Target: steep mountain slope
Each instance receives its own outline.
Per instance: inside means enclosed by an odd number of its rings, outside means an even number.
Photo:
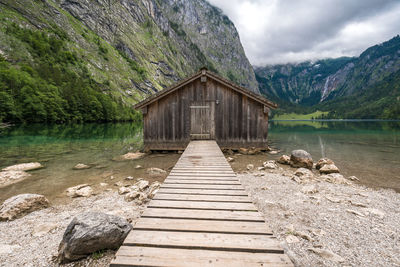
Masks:
[[[369,48],[356,58],[343,58],[320,60],[316,62],[307,62],[296,64],[292,64],[269,66],[255,69],[257,79],[260,85],[260,92],[280,104],[286,111],[305,112],[311,112],[317,109],[330,112],[325,118],[345,118],[400,119],[400,37],[397,36],[388,41]]]
[[[297,103],[303,105],[313,105],[340,97],[352,95],[375,85],[400,69],[400,37],[396,36],[390,40],[381,44],[371,47],[364,52],[357,58],[342,58],[322,60],[315,62],[307,62],[296,64],[277,65],[264,67],[255,69],[256,75],[260,85],[260,89],[263,94],[293,103]]]
[[[231,80],[258,92],[257,84],[253,70],[245,55],[236,30],[232,22],[217,9],[203,0],[179,0],[175,1],[147,0],[43,0],[39,1],[17,0],[0,0],[0,120],[22,121],[88,121],[133,119],[134,113],[129,109],[130,105],[196,71],[202,66],[206,66]]]

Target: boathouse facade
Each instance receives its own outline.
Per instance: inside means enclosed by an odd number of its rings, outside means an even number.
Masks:
[[[267,144],[268,124],[268,116],[270,109],[275,109],[277,105],[263,97],[231,82],[202,67],[199,72],[168,88],[163,90],[135,105],[134,108],[143,112],[144,150],[184,150],[191,140],[215,140],[222,149],[238,149],[244,147],[266,148]]]

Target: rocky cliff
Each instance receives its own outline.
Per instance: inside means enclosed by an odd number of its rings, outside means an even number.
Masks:
[[[7,74],[2,79],[9,74],[6,70],[25,71],[21,66],[28,65],[34,70],[27,74],[47,84],[49,88],[54,85],[58,88],[53,97],[60,97],[59,102],[61,109],[53,119],[49,118],[48,104],[42,102],[43,110],[40,121],[56,120],[61,116],[63,121],[71,119],[65,113],[70,114],[73,106],[76,113],[82,113],[75,104],[64,96],[71,94],[72,89],[66,90],[63,82],[73,80],[75,75],[80,78],[84,77],[90,95],[97,92],[107,96],[110,100],[105,101],[103,96],[97,96],[92,108],[107,110],[106,105],[129,106],[189,75],[204,66],[217,73],[258,93],[258,88],[253,69],[245,55],[237,32],[231,21],[219,10],[204,0],[68,0],[42,0],[38,1],[18,0],[0,0],[0,61],[4,62],[2,68]],[[6,110],[0,110],[0,120],[10,118],[24,118],[26,112],[10,107]],[[0,91],[0,103],[15,99],[15,106],[22,105],[11,90],[12,85],[8,84],[3,96]],[[50,68],[46,73],[42,73],[41,64]],[[49,56],[40,49],[45,47],[49,50]],[[50,50],[54,43],[59,43],[55,50]],[[33,110],[31,116],[35,117],[39,111]],[[57,77],[51,77],[55,71]],[[31,102],[40,101],[40,97]],[[100,119],[95,116],[90,120]],[[71,58],[66,57],[65,53],[69,54]],[[69,87],[73,87],[71,81]],[[60,70],[58,74],[56,67]],[[68,74],[68,78],[63,77]]]

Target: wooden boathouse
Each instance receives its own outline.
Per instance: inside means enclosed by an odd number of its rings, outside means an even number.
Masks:
[[[191,140],[215,140],[221,149],[237,149],[244,147],[266,148],[267,144],[268,124],[268,116],[270,109],[278,108],[276,104],[261,96],[231,82],[202,67],[199,72],[160,92],[135,105],[134,108],[142,111],[144,124],[144,150],[184,150]]]

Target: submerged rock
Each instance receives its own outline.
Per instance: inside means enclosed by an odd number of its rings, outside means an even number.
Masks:
[[[58,253],[58,261],[61,263],[65,263],[83,258],[97,251],[105,249],[118,249],[132,228],[132,225],[128,223],[125,219],[119,217],[98,212],[89,212],[81,214],[74,218],[68,226],[64,233],[63,238],[59,246]]]
[[[2,171],[27,171],[34,170],[38,169],[43,168],[43,164],[42,166],[39,162],[33,162],[29,163],[25,163],[13,165],[2,169]]]
[[[32,175],[24,171],[1,171],[0,174],[0,188],[3,187],[19,182],[25,179],[30,176]]]
[[[12,197],[4,201],[4,202],[0,207],[0,221],[11,220],[21,217],[31,212],[45,208],[49,206],[49,201],[43,195],[33,194],[21,194]]]
[[[326,164],[322,166],[319,170],[320,173],[323,174],[339,173],[339,171],[338,167],[333,164]]]
[[[291,153],[290,161],[290,165],[293,167],[298,168],[305,168],[312,169],[313,165],[313,161],[311,156],[307,151],[303,150],[293,150]]]
[[[150,176],[155,177],[162,176],[168,173],[164,170],[159,168],[152,167],[154,168],[148,168],[146,171]]]
[[[75,170],[79,170],[88,169],[92,167],[90,166],[85,164],[80,163],[76,164],[73,168]]]
[[[113,158],[113,160],[117,161],[130,160],[134,160],[142,158],[147,154],[145,153],[138,152],[132,153],[134,152],[130,152],[123,155]]]
[[[90,196],[93,192],[93,189],[87,184],[82,184],[72,187],[68,188],[66,191],[68,196],[73,198],[76,197],[86,197]]]

